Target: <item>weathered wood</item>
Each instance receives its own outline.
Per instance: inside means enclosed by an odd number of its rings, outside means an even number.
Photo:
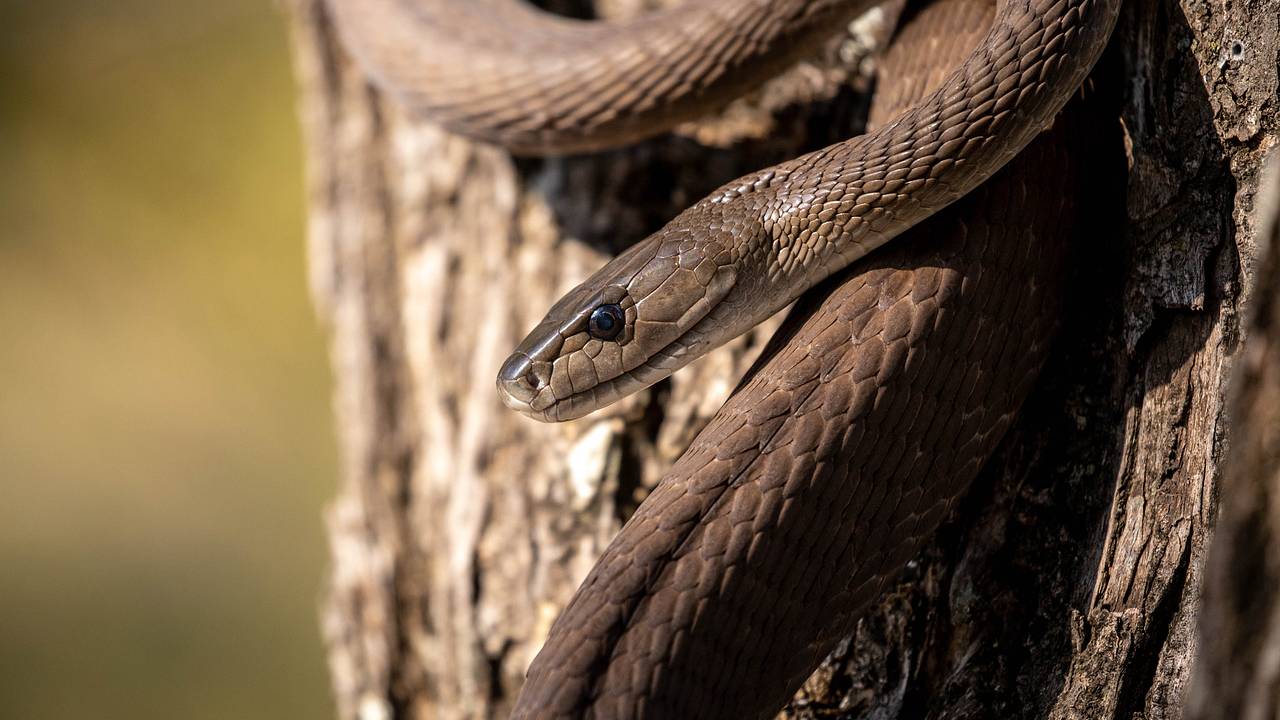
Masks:
[[[561,425],[539,425],[501,409],[492,380],[505,354],[555,298],[618,249],[642,237],[701,195],[739,174],[856,132],[863,110],[875,19],[717,118],[632,148],[586,157],[520,161],[404,116],[344,57],[320,0],[289,0],[310,160],[312,285],[319,313],[330,328],[344,480],[328,515],[333,564],[323,614],[339,714],[345,718],[503,717],[551,621],[626,516],[721,403],[766,336],[766,327],[599,416]],[[1100,134],[1096,228],[1081,250],[1059,348],[1022,417],[954,520],[882,606],[812,679],[788,712],[795,717],[1172,717],[1179,715],[1195,644],[1194,625],[1227,430],[1222,390],[1241,339],[1239,320],[1254,252],[1251,212],[1261,158],[1276,132],[1277,0],[1132,0],[1094,81],[1111,104],[1110,131]],[[598,3],[601,13],[635,13],[655,2],[613,0]]]
[[[1255,296],[1250,307],[1244,350],[1233,384],[1231,449],[1224,468],[1222,514],[1209,561],[1201,619],[1202,639],[1188,717],[1197,720],[1263,720],[1280,717],[1280,428],[1280,151],[1271,149],[1268,176],[1255,205],[1259,260]]]

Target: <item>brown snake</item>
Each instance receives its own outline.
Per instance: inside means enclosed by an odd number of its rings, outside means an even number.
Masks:
[[[737,391],[627,523],[556,622],[517,702],[514,717],[742,718],[770,716],[916,552],[989,455],[1028,390],[1053,326],[1070,175],[1062,146],[1045,137],[989,182],[942,213],[938,211],[985,182],[1047,126],[1096,60],[1116,18],[1116,0],[938,0],[909,18],[887,56],[870,133],[732,181],[611,262],[556,304],[503,367],[498,384],[506,404],[541,420],[573,419],[654,382],[766,318],[818,283],[914,225],[908,237],[805,298]],[[806,45],[866,7],[865,1],[695,1],[627,25],[557,19],[504,0],[329,0],[348,45],[374,77],[409,106],[459,131],[522,151],[580,150],[641,137],[715,107],[790,62]]]

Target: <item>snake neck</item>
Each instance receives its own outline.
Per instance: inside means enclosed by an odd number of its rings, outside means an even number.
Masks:
[[[1118,15],[1120,0],[1003,0],[985,37],[959,67],[942,78],[935,91],[868,134],[838,143],[731,182],[693,206],[645,242],[663,243],[670,233],[686,233],[689,227],[733,227],[729,248],[739,266],[735,288],[694,331],[700,348],[709,349],[741,334],[794,301],[804,291],[972,191],[1018,153],[1052,121],[1101,54]],[[698,357],[689,352],[679,364],[669,364],[668,373]]]

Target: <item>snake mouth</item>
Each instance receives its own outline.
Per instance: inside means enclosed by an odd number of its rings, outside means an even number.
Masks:
[[[697,342],[689,343],[686,338],[699,328],[696,324],[686,335],[679,337],[650,356],[639,365],[616,376],[561,398],[549,397],[546,391],[550,383],[549,363],[539,362],[518,351],[508,358],[498,374],[497,385],[500,396],[505,406],[535,420],[546,422],[561,422],[580,418],[606,406],[628,395],[648,387],[669,376],[700,354],[690,351],[700,346]]]

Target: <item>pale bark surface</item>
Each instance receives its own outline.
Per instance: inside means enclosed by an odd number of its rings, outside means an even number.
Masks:
[[[1188,716],[1194,720],[1263,720],[1280,717],[1280,153],[1273,148],[1257,207],[1258,255],[1257,290],[1250,304],[1244,349],[1233,381],[1231,446],[1224,466],[1222,511],[1210,558],[1201,618],[1202,640]]]
[[[498,364],[553,300],[615,251],[639,239],[722,181],[857,132],[868,87],[867,51],[882,23],[870,22],[715,120],[635,147],[588,157],[521,161],[406,117],[345,58],[319,0],[289,0],[310,160],[312,283],[319,312],[330,328],[344,481],[328,517],[333,561],[322,614],[339,712],[343,718],[503,718],[551,621],[621,523],[727,395],[768,334],[765,327],[619,406],[572,424],[541,425],[502,410],[492,386]],[[1018,422],[958,513],[899,586],[812,679],[788,712],[795,717],[1179,717],[1196,644],[1195,621],[1228,434],[1224,395],[1230,366],[1242,343],[1242,305],[1252,282],[1255,196],[1263,153],[1275,142],[1280,0],[1132,0],[1094,81],[1112,105],[1113,131],[1098,138],[1100,201],[1080,251],[1058,348]],[[636,13],[655,1],[600,0],[600,14]],[[558,6],[580,13],[586,1]]]

